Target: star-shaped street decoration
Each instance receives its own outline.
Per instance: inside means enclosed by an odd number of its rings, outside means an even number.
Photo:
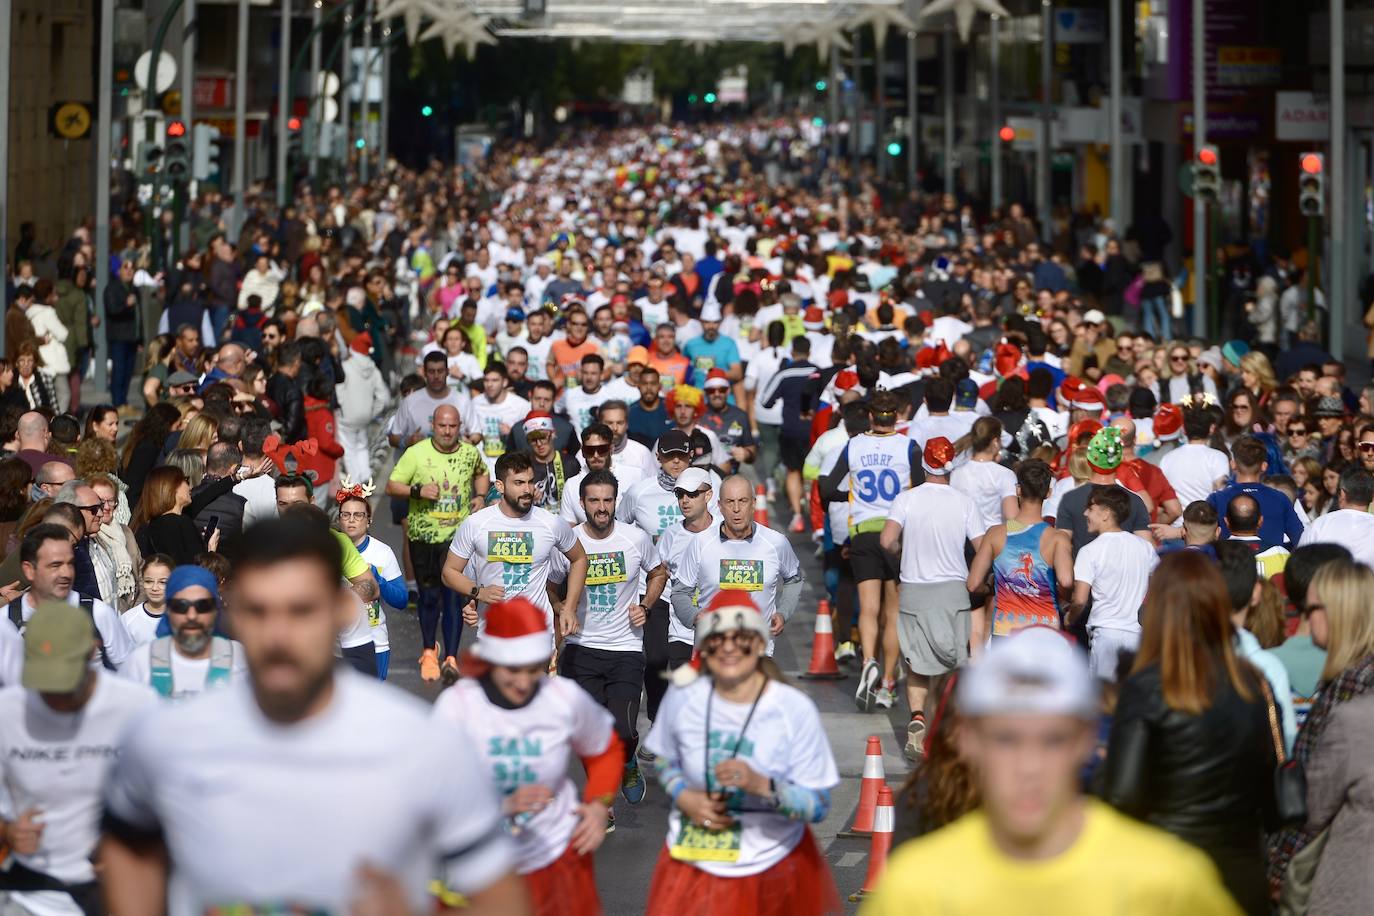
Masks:
[[[874,33],[876,45],[880,48],[884,47],[886,32],[890,26],[905,32],[915,32],[917,26],[899,6],[872,5],[861,8],[859,15],[850,21],[849,25],[856,28],[871,24]]]
[[[496,39],[486,31],[489,18],[469,15],[461,15],[455,16],[450,13],[445,13],[435,19],[419,37],[421,41],[437,38],[442,42],[446,56],[451,58],[456,45],[463,44],[466,58],[471,59],[475,56],[478,45],[483,44],[497,44]]]
[[[998,0],[933,0],[921,10],[920,19],[925,19],[950,12],[954,14],[961,42],[967,42],[971,33],[974,17],[979,12],[1002,17],[1009,17],[1009,13]]]
[[[404,20],[408,44],[415,44],[424,19],[437,19],[441,13],[430,0],[383,0],[373,17],[380,22],[400,16]]]
[[[818,58],[823,61],[828,60],[830,49],[833,46],[841,50],[850,50],[851,44],[843,33],[846,23],[836,21],[807,23],[786,27],[780,33],[785,53],[790,54],[790,48],[805,44],[815,44]]]

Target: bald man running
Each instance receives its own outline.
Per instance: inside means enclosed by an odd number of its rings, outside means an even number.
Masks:
[[[387,483],[387,495],[409,498],[408,541],[419,595],[418,608],[424,647],[419,662],[423,681],[439,680],[441,673],[456,679],[458,643],[461,627],[457,600],[446,601],[441,576],[449,545],[460,524],[471,512],[481,508],[488,489],[487,469],[477,448],[460,437],[461,422],[457,408],[443,403],[434,410],[431,436],[410,446],[400,458]],[[444,626],[444,650],[442,665],[435,645],[442,611]]]

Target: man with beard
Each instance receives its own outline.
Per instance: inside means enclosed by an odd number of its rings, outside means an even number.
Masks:
[[[570,525],[577,525],[587,520],[580,497],[582,480],[597,470],[610,470],[620,486],[617,493],[626,492],[643,478],[643,473],[636,465],[624,464],[614,459],[612,442],[613,434],[607,424],[595,423],[584,432],[582,455],[587,469],[567,481],[560,503],[559,516]]]
[[[246,663],[242,645],[214,633],[221,606],[216,577],[209,570],[197,565],[181,565],[168,578],[166,612],[173,633],[136,649],[131,655],[120,673],[132,681],[150,686],[164,698],[179,701],[238,680],[246,675]]]
[[[723,369],[711,369],[705,384],[706,409],[700,420],[701,426],[714,434],[730,457],[725,470],[737,473],[744,464],[752,465],[757,455],[757,446],[754,440],[748,416],[740,407],[729,403],[731,385]]]
[[[629,436],[629,409],[625,401],[609,400],[602,405],[598,413],[598,420],[609,428],[612,434],[612,453],[617,466],[639,468],[641,477],[654,477],[658,470],[658,464],[649,448]]]
[[[234,623],[248,663],[246,681],[153,711],[126,734],[105,792],[104,839],[99,850],[106,901],[113,913],[198,912],[228,903],[245,911],[300,907],[332,912],[416,912],[434,907],[427,888],[436,875],[473,906],[464,912],[528,914],[525,892],[513,870],[514,852],[501,827],[500,804],[472,751],[455,731],[434,728],[427,706],[335,664],[334,646],[356,616],[356,601],[346,592],[338,543],[329,531],[303,515],[291,514],[250,528],[235,559]],[[387,804],[352,805],[339,803],[362,785],[387,786]]]
[[[556,450],[554,444],[555,417],[533,410],[526,418],[523,424],[524,433],[529,444],[525,452],[532,460],[534,488],[534,504],[551,512],[557,512],[568,480],[580,471],[580,465],[577,459]]]
[[[393,447],[407,447],[419,442],[431,435],[434,416],[440,406],[449,405],[455,408],[461,418],[467,409],[469,398],[464,388],[452,389],[448,383],[447,358],[441,350],[425,354],[422,366],[425,387],[409,394],[402,401],[395,417],[388,437]]]
[[[576,604],[570,600],[561,607],[562,629],[566,637],[558,672],[574,680],[611,713],[627,759],[620,792],[631,805],[641,802],[648,788],[632,751],[638,744],[637,722],[640,696],[645,673],[644,632],[648,608],[658,600],[669,578],[650,535],[632,523],[614,521],[619,482],[607,468],[589,472],[579,485],[580,500],[586,521],[573,530],[588,558],[585,585]],[[614,810],[608,811],[608,829],[614,826]],[[646,585],[643,595],[638,592],[642,574]]]
[[[460,526],[452,542],[442,573],[443,583],[471,602],[464,607],[463,621],[477,630],[479,641],[485,626],[485,611],[491,604],[521,595],[543,610],[550,628],[550,651],[553,647],[553,609],[546,588],[553,565],[553,552],[563,553],[569,564],[566,580],[566,608],[577,607],[588,569],[587,555],[568,524],[553,514],[535,505],[535,469],[529,455],[520,451],[503,455],[496,464],[496,485],[500,498],[497,503],[472,514]]]
[[[133,651],[133,643],[116,610],[94,596],[80,594],[73,589],[75,570],[72,532],[64,526],[43,522],[26,533],[19,547],[20,565],[23,575],[31,584],[30,590],[9,603],[7,613],[14,632],[23,633],[38,604],[44,601],[58,601],[82,608],[90,619],[97,637],[98,652],[94,664],[117,671]]]
[[[509,390],[506,368],[501,362],[491,361],[485,367],[482,379],[483,393],[471,400],[464,422],[468,440],[480,448],[488,474],[493,472],[496,459],[505,452],[505,442],[514,427],[521,422],[531,409],[528,401]]]

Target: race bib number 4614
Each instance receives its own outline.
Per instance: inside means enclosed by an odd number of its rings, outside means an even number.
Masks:
[[[533,562],[534,551],[533,544],[533,532],[523,531],[512,532],[504,531],[493,531],[488,533],[487,561],[497,562],[529,564]]]
[[[763,560],[721,559],[720,563],[719,578],[719,588],[724,590],[761,591],[763,587]]]

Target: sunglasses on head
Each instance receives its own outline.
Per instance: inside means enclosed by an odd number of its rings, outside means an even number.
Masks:
[[[168,602],[168,609],[171,613],[182,614],[187,614],[193,609],[200,614],[208,614],[217,611],[217,604],[213,598],[203,598],[194,600],[174,598]]]

